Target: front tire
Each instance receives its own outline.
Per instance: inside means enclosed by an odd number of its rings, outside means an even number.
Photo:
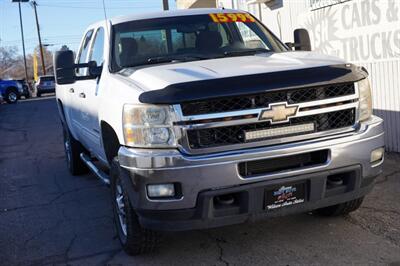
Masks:
[[[75,176],[75,175],[79,175],[87,173],[89,169],[87,167],[81,159],[80,154],[85,151],[85,150],[81,144],[76,140],[74,138],[70,132],[66,125],[63,125],[64,147],[68,168],[71,174]]]
[[[12,104],[17,102],[19,97],[17,90],[13,89],[10,89],[6,92],[5,99],[7,102],[7,103]]]
[[[337,216],[341,216],[346,215],[358,209],[361,205],[363,201],[364,197],[362,197],[357,199],[346,202],[339,204],[318,209],[314,211],[315,214],[323,216],[331,216],[329,217]]]
[[[122,183],[119,163],[117,157],[112,161],[111,172],[111,183],[112,201],[115,224],[121,244],[125,252],[130,255],[137,255],[154,251],[157,247],[159,242],[159,235],[157,232],[141,227],[136,213],[132,207],[130,201]]]

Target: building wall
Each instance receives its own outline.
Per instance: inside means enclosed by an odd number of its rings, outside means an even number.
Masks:
[[[217,0],[217,5],[229,8],[242,9],[250,12],[257,17],[280,38],[285,42],[292,42],[294,28],[305,28],[309,30],[313,51],[337,56],[359,65],[365,66],[370,74],[370,78],[373,89],[373,97],[374,113],[385,120],[385,127],[386,133],[385,138],[387,150],[400,152],[400,0],[273,0],[267,4],[250,4],[245,0]]]
[[[216,6],[217,1],[215,0],[192,0],[176,0],[177,7],[178,9],[197,8],[215,8]]]

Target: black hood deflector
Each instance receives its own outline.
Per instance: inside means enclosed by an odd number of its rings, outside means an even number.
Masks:
[[[257,93],[274,90],[291,89],[318,86],[339,83],[355,82],[365,78],[368,76],[366,69],[349,64],[342,64],[340,65],[335,65],[284,71],[229,77],[225,78],[211,79],[173,84],[162,89],[144,92],[139,97],[139,101],[143,103],[154,104],[172,104],[214,98],[225,97]]]

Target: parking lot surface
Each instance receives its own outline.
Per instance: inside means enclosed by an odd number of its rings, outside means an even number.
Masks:
[[[323,218],[309,214],[302,214],[216,229],[165,234],[162,245],[156,253],[131,258],[122,251],[115,231],[111,208],[110,191],[91,174],[75,177],[68,173],[64,157],[61,128],[54,98],[22,101],[14,105],[0,105],[0,265],[198,265],[343,265],[347,264],[400,265],[400,154],[387,154],[383,173],[378,179],[374,190],[366,198],[361,208],[347,217]]]

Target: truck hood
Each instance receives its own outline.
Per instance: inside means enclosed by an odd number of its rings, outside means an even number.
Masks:
[[[250,56],[230,57],[207,60],[149,66],[139,68],[131,68],[122,70],[120,74],[130,79],[144,91],[158,90],[166,87],[172,84],[203,80],[241,76],[264,73],[278,72],[292,70],[310,68],[340,64],[344,64],[344,61],[335,57],[323,55],[311,52],[285,52],[283,53],[259,54]]]

